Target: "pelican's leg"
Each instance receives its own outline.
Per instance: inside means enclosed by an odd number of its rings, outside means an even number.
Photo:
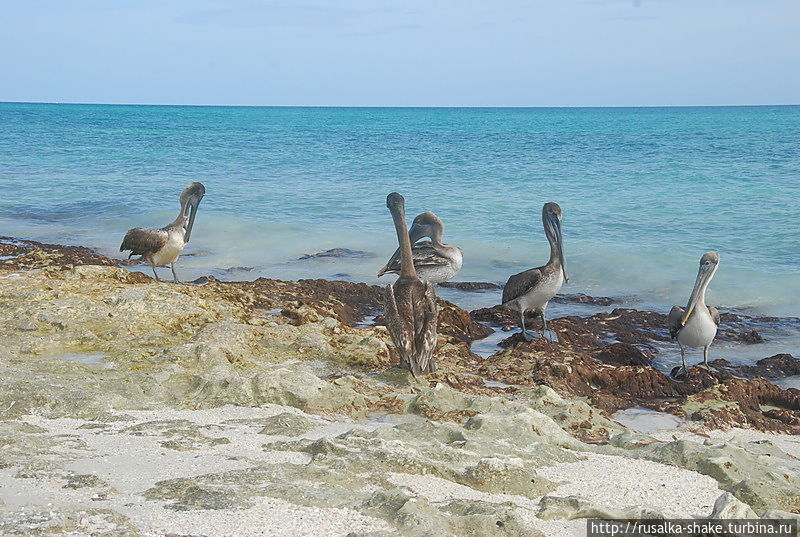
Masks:
[[[675,371],[673,369],[673,376],[678,377],[682,376],[688,372],[685,356],[685,351],[683,345],[679,343],[682,361],[682,366]]]
[[[524,314],[525,310],[521,308],[520,311],[520,316],[522,331],[523,338],[527,341],[531,341],[537,338],[530,333],[525,327],[524,318]]]
[[[171,268],[174,280],[172,281],[177,284],[182,283],[178,278],[174,267],[174,263],[175,262],[171,263]]]
[[[705,346],[703,349],[704,358],[703,367],[709,371],[713,371],[714,369],[713,367],[709,365],[708,360],[708,356],[709,346]]]
[[[546,318],[546,311],[547,303],[545,303],[541,309],[542,323],[542,337],[554,343],[558,343],[559,341],[557,334],[553,331],[547,329]]]
[[[152,265],[152,269],[155,277],[155,280],[159,282],[161,281],[157,274],[155,265]]]

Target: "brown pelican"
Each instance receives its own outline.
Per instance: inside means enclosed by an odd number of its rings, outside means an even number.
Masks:
[[[156,280],[160,281],[155,268],[171,265],[174,282],[180,283],[175,272],[174,264],[190,238],[193,225],[200,202],[205,194],[205,188],[202,183],[194,182],[187,186],[180,195],[180,211],[176,219],[168,225],[160,229],[134,228],[127,232],[120,247],[120,252],[127,250],[131,251],[129,258],[135,255],[140,255],[141,260],[151,265]]]
[[[433,355],[437,341],[437,322],[438,312],[433,284],[418,277],[413,262],[411,243],[405,219],[404,199],[400,194],[393,192],[387,196],[387,206],[391,212],[400,246],[400,275],[396,282],[387,286],[385,292],[385,323],[400,357],[400,366],[410,370],[414,376],[435,371],[436,367]]]
[[[542,217],[545,233],[550,245],[550,260],[543,266],[528,270],[512,276],[508,280],[503,290],[502,305],[518,311],[520,315],[522,334],[528,342],[536,337],[529,331],[525,329],[524,318],[525,311],[532,309],[539,311],[542,318],[542,337],[547,329],[546,325],[545,312],[548,303],[557,293],[565,282],[569,281],[564,259],[562,235],[561,231],[562,211],[558,204],[551,202],[544,205],[542,211]]]
[[[449,281],[461,269],[463,261],[463,250],[456,246],[443,244],[441,240],[444,232],[444,224],[433,212],[424,212],[415,218],[409,231],[409,236],[412,247],[413,262],[419,277],[434,284]],[[377,273],[378,278],[387,273],[400,274],[400,249],[398,248],[383,268]],[[429,237],[432,241],[416,242],[423,237]]]
[[[705,306],[705,292],[719,265],[720,257],[717,252],[707,252],[701,258],[697,278],[686,309],[679,306],[673,306],[668,317],[668,324],[672,338],[677,338],[681,350],[682,366],[676,376],[687,371],[684,349],[684,345],[694,348],[703,347],[704,366],[708,369],[708,350],[713,341],[720,323],[720,316],[717,308]]]

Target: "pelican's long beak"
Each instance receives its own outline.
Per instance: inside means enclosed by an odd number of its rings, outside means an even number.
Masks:
[[[565,283],[569,283],[569,278],[566,266],[563,248],[563,240],[560,219],[554,214],[548,214],[546,220],[546,227],[549,235],[552,236],[556,246],[559,260]]]
[[[195,196],[190,199],[188,203],[188,207],[190,211],[189,219],[184,237],[184,241],[188,243],[190,239],[194,221],[201,201],[204,196]]]
[[[701,266],[697,276],[696,282],[690,296],[686,311],[680,322],[681,326],[686,324],[696,306],[701,294],[713,275],[714,271],[713,267],[705,266]]]

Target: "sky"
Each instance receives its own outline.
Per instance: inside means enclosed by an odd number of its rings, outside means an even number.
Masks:
[[[391,1],[369,0],[3,0],[0,31],[0,101],[86,102],[101,103],[349,106],[635,106],[660,105],[800,104],[800,1],[796,0],[405,0]]]

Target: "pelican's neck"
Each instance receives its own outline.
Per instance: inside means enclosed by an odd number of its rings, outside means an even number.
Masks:
[[[188,201],[184,202],[182,200],[179,212],[175,219],[168,227],[173,228],[181,227],[182,229],[186,224],[187,214],[189,206]]]
[[[432,231],[430,236],[431,242],[434,246],[444,246],[444,243],[442,242],[443,232],[443,225],[434,224],[432,227]]]
[[[561,263],[560,258],[558,246],[555,237],[548,233],[547,234],[547,238],[549,242],[550,246],[550,257],[547,266],[551,266],[559,269]]]
[[[400,278],[414,278],[417,276],[413,261],[413,257],[411,243],[405,219],[405,213],[403,208],[397,206],[390,208],[395,226],[400,248],[401,267]]]
[[[694,300],[695,307],[699,307],[701,311],[707,311],[707,309],[704,309],[706,305],[705,301],[705,297],[706,291],[709,286],[712,279],[716,271],[716,266],[713,270],[708,276],[700,285],[697,290],[693,297],[690,296],[689,307]],[[698,279],[702,278],[702,274],[698,274]]]

